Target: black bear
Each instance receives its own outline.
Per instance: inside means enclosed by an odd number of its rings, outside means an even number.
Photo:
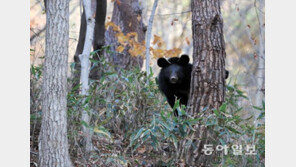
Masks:
[[[159,58],[157,62],[158,66],[161,67],[161,70],[158,77],[159,81],[159,87],[162,93],[165,95],[170,106],[173,108],[173,107],[175,103],[175,98],[179,99],[180,100],[180,104],[187,105],[188,97],[189,95],[191,78],[192,64],[189,63],[189,59],[190,60],[188,55],[183,55],[179,58],[180,57],[174,57],[170,58],[167,60],[164,58]],[[226,69],[226,79],[228,76],[228,72]],[[178,115],[177,111],[175,111],[175,115],[177,116]]]

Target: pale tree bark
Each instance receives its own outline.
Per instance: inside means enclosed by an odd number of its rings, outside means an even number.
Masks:
[[[69,31],[69,0],[48,0],[46,6],[46,41],[45,58],[43,70],[42,100],[42,122],[39,140],[39,166],[43,166],[72,167],[68,151],[67,126],[67,74]]]
[[[259,52],[258,61],[256,81],[257,83],[257,89],[255,101],[255,105],[259,107],[262,107],[262,103],[264,99],[265,91],[265,44],[265,30],[264,15],[263,10],[264,12],[264,0],[259,0],[259,11],[257,11],[258,16],[259,30]],[[255,129],[253,135],[253,145],[255,142],[257,130],[258,124],[259,123],[263,121],[261,120],[256,119],[258,118],[261,112],[262,111],[254,110],[254,121]],[[255,159],[256,164],[257,166],[260,162]]]
[[[150,18],[149,19],[147,30],[146,47],[146,70],[148,76],[150,73],[150,43],[152,32],[153,21],[156,9],[158,4],[158,0],[155,0],[153,6]]]
[[[264,84],[265,80],[265,34],[264,36],[265,32],[264,15],[263,10],[264,12],[264,0],[259,0],[259,11],[257,11],[258,13],[259,31],[259,54],[258,58],[257,77],[257,83],[258,87],[256,99],[256,104],[257,106],[261,106],[264,98],[265,88]]]
[[[220,0],[191,0],[192,18],[193,48],[193,67],[189,100],[187,113],[196,118],[199,117],[206,117],[212,114],[212,109],[220,107],[224,100],[225,94],[225,60],[226,56],[225,49],[225,44],[223,34],[223,21],[220,9]],[[194,127],[195,131],[189,134],[191,135],[188,137],[192,139],[192,143],[189,147],[185,144],[188,143],[187,139],[181,143],[179,155],[180,156],[180,160],[188,166],[209,166],[209,160],[213,161],[214,157],[203,154],[202,149],[204,144],[212,144],[208,143],[209,139],[214,137],[210,131],[206,126],[200,123],[200,124]]]
[[[94,32],[93,49],[95,50],[99,50],[104,46],[105,42],[105,24],[106,12],[107,4],[106,0],[91,0],[91,5],[92,15],[95,15],[95,25]],[[74,86],[78,84],[80,79],[80,74],[81,66],[79,58],[79,56],[83,51],[85,41],[86,29],[86,22],[85,11],[83,10],[81,18],[79,36],[77,45],[74,57],[75,67],[75,69],[74,78],[78,81],[74,82]],[[89,78],[93,79],[97,79],[99,78],[98,74],[100,66],[97,66],[90,71],[90,75]],[[99,58],[103,53],[104,52],[100,51],[98,53],[93,56],[94,60],[99,60]]]
[[[83,50],[82,54],[78,55],[81,63],[81,76],[80,74],[81,91],[80,93],[83,97],[83,103],[84,105],[87,95],[88,97],[89,85],[89,75],[90,65],[89,56],[90,54],[93,41],[94,30],[95,24],[95,20],[92,15],[91,5],[91,1],[87,0],[83,0],[84,11],[86,19],[86,30],[85,41]],[[86,157],[92,150],[92,143],[91,138],[92,134],[91,129],[87,126],[83,125],[82,127],[83,137],[83,141]],[[90,124],[90,115],[88,111],[86,109],[88,104],[85,104],[85,106],[83,106],[82,113],[81,121],[88,125]]]
[[[142,9],[140,5],[138,0],[121,0],[119,1],[115,1],[114,3],[114,7],[111,21],[120,27],[123,33],[126,34],[130,32],[136,32],[138,35],[138,41],[141,42],[145,39],[145,36],[146,28],[143,23],[142,18]],[[107,45],[111,46],[111,51],[114,53],[111,53],[108,57],[111,62],[116,65],[120,68],[127,69],[138,66],[138,67],[142,67],[143,63],[143,58],[139,56],[135,57],[130,56],[128,52],[128,47],[126,47],[124,51],[121,53],[115,53],[116,49],[119,45],[115,36],[117,34],[111,29],[113,28],[109,28],[106,32],[105,34],[105,38],[106,44]]]
[[[86,29],[86,23],[85,10],[83,6],[83,10],[80,20],[80,27],[78,41],[76,49],[74,56],[74,61],[80,65],[79,58],[79,56],[83,51],[85,41]],[[91,6],[92,4],[91,10],[92,8],[92,13],[94,16],[96,9],[96,0],[91,0]]]

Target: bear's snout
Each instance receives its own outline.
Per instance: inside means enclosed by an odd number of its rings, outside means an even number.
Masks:
[[[179,78],[175,75],[170,77],[170,82],[174,84],[177,83],[178,79]]]

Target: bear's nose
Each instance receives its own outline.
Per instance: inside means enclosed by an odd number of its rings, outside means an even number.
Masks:
[[[170,79],[171,83],[176,83],[178,79],[176,76],[172,76]]]

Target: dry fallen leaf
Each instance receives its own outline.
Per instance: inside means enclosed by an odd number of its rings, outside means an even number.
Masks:
[[[124,49],[125,48],[121,45],[117,47],[116,51],[120,53],[122,53]]]
[[[185,40],[188,45],[190,45],[190,42],[189,37],[186,37]]]
[[[129,52],[131,55],[132,56],[144,56],[145,50],[145,45],[139,44],[141,43],[134,42],[133,41],[132,46],[129,50]]]
[[[161,49],[153,49],[151,46],[150,50],[151,50],[154,57],[155,58],[159,58],[167,56],[165,55],[166,51]]]
[[[122,45],[126,46],[128,42],[128,40],[129,40],[127,36],[126,36],[122,33],[118,33],[115,35],[117,38],[118,42]]]
[[[172,48],[174,49],[167,50],[165,54],[167,57],[178,57],[181,53],[181,49],[179,48]]]
[[[162,46],[164,42],[160,36],[154,35],[154,39],[152,43],[153,45],[157,44],[158,47],[161,47]]]
[[[110,21],[111,22],[107,22],[105,26],[106,30],[109,26],[112,27],[114,31],[120,32],[121,31],[119,26],[118,26],[112,22]]]
[[[137,149],[137,152],[141,154],[145,153],[146,149],[144,145],[143,147]]]

